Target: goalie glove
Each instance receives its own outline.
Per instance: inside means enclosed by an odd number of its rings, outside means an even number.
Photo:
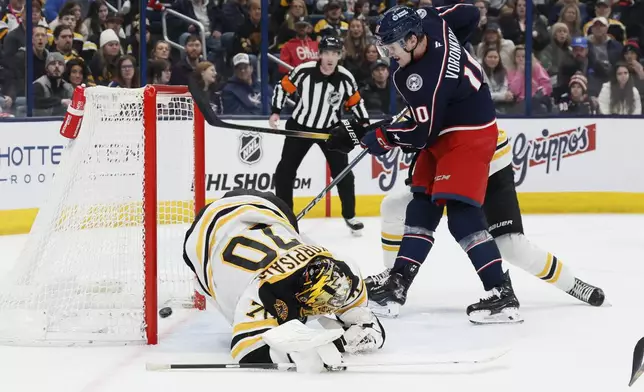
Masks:
[[[342,328],[344,332],[341,337],[334,342],[340,351],[353,354],[374,351],[383,347],[386,336],[383,326],[375,315],[366,307],[359,307],[350,309],[339,317],[337,321],[329,318],[320,318],[319,321],[322,326],[329,329]]]
[[[342,364],[342,356],[333,341],[339,338],[342,334],[342,330],[327,330],[313,329],[297,320],[292,320],[262,333],[262,339],[271,349],[276,351],[277,356],[287,356],[296,366],[298,372],[315,372],[344,370],[345,368]]]

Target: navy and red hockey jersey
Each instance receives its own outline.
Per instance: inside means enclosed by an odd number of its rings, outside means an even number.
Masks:
[[[484,81],[482,68],[478,62],[463,48],[462,44],[477,26],[480,15],[476,7],[464,3],[450,6],[435,8],[421,8],[417,11],[423,20],[423,30],[428,39],[427,50],[423,56],[396,70],[393,77],[395,85],[409,107],[415,121],[394,123],[387,128],[389,139],[397,145],[414,147],[420,149],[433,144],[437,137],[448,132],[483,129],[494,123],[496,119],[495,108],[488,88]]]

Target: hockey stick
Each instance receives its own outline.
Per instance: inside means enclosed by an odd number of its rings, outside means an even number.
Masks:
[[[328,192],[344,178],[359,162],[362,159],[368,154],[368,150],[365,149],[355,158],[349,163],[347,167],[340,172],[310,203],[303,208],[296,218],[298,221],[312,209],[324,196]]]
[[[326,140],[330,137],[327,133],[296,131],[294,130],[283,130],[253,126],[229,123],[223,121],[217,116],[210,105],[209,99],[206,93],[198,87],[195,81],[191,80],[188,86],[195,103],[203,115],[206,122],[211,126],[239,130],[245,132],[251,132],[272,134],[318,140]]]
[[[631,377],[629,383],[629,387],[633,385],[638,378],[644,373],[644,366],[643,362],[644,356],[644,338],[641,338],[637,343],[634,348],[633,357],[632,370]]]
[[[426,360],[402,362],[354,363],[344,363],[332,369],[334,371],[340,371],[350,369],[354,369],[378,367],[417,367],[447,365],[473,365],[490,363],[502,357],[508,353],[511,349],[506,349],[489,355],[475,359],[465,360],[454,359],[436,360]],[[241,369],[264,370],[294,371],[298,370],[296,364],[290,363],[266,364],[226,364],[204,363],[187,363],[183,364],[161,363],[146,363],[146,371],[192,370],[220,370]]]

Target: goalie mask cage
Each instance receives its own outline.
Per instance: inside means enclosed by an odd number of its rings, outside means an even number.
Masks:
[[[0,342],[7,344],[32,345],[59,344],[59,345],[157,343],[157,309],[162,306],[204,307],[203,297],[196,292],[194,274],[183,262],[183,242],[186,231],[205,202],[204,121],[185,86],[148,86],[140,89],[93,87],[85,89],[86,102],[84,118],[78,137],[68,143],[50,189],[47,203],[40,209],[24,248],[12,270],[0,282]]]

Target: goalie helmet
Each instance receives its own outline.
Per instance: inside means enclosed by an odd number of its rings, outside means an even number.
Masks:
[[[299,290],[294,297],[301,303],[303,308],[302,315],[317,315],[334,313],[344,305],[349,297],[352,285],[349,277],[343,272],[334,259],[326,257],[318,257],[309,263],[304,269],[299,281]]]

